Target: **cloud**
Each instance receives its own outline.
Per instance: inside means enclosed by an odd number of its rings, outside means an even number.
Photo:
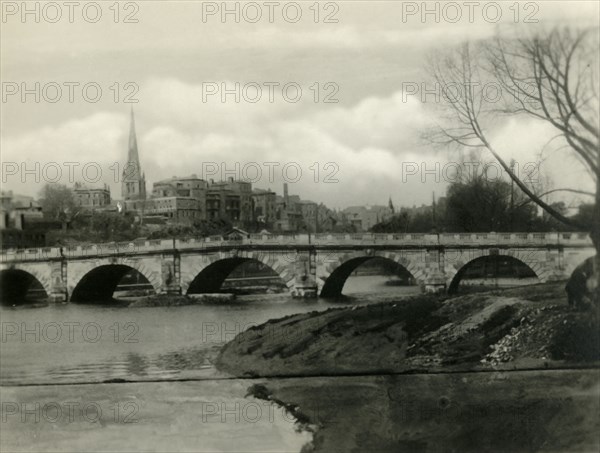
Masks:
[[[283,182],[291,182],[290,192],[336,207],[368,203],[385,204],[390,194],[396,205],[429,203],[433,190],[441,196],[446,186],[444,166],[448,159],[420,140],[421,133],[432,125],[434,119],[417,97],[405,96],[398,91],[386,96],[368,96],[353,105],[315,104],[312,99],[296,104],[282,101],[270,103],[267,96],[258,103],[226,101],[203,102],[203,86],[170,77],[150,79],[143,89],[153,94],[136,107],[136,123],[141,161],[149,183],[174,176],[196,175],[217,179],[228,176],[255,178],[253,185],[281,192]],[[106,182],[111,184],[113,198],[120,198],[119,175],[127,153],[128,115],[123,113],[100,112],[89,116],[3,139],[3,160],[10,162],[40,162],[42,167],[48,163],[76,161],[83,165],[96,161],[102,169]],[[493,123],[490,137],[506,160],[514,157],[520,164],[537,160],[536,154],[554,133],[546,124],[526,118],[513,118]],[[565,173],[565,153],[553,150],[544,164],[544,174],[552,177],[556,185],[569,184],[575,188],[582,177],[581,172]],[[22,184],[16,175],[8,178],[7,188],[34,195],[42,184]],[[257,179],[256,167],[260,167],[261,177]],[[213,174],[215,164],[219,171]]]

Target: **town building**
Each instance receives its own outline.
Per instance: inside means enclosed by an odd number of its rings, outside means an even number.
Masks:
[[[252,186],[250,182],[242,181],[236,181],[231,177],[226,181],[215,182],[213,179],[209,183],[206,198],[206,204],[207,220],[223,219],[230,222],[237,227],[246,227],[253,220],[252,197]]]
[[[167,219],[177,222],[186,222],[190,223],[196,220],[205,219],[206,205],[207,182],[193,174],[188,177],[174,177],[154,183],[151,198],[145,201],[144,206],[144,216],[161,216]]]
[[[346,208],[343,212],[351,225],[355,228],[356,231],[368,231],[375,225],[388,219],[393,216],[393,211],[390,206],[374,205],[368,205],[364,206],[354,206]]]
[[[258,189],[254,189],[252,193],[252,198],[254,209],[254,220],[263,227],[269,229],[273,228],[276,217],[277,197],[276,193],[270,190]]]
[[[319,231],[319,220],[318,216],[319,210],[319,206],[316,202],[304,200],[300,200],[299,205],[302,218],[302,222],[301,229],[306,231],[315,233]]]
[[[300,202],[300,197],[296,195],[289,195],[288,190],[288,184],[284,182],[283,191],[283,197],[279,196],[276,197],[276,216],[274,224],[274,230],[277,232],[295,232],[300,230],[303,223]]]
[[[0,240],[2,249],[46,246],[45,228],[48,226],[45,224],[41,206],[31,197],[15,194],[11,191],[2,191],[0,194],[0,229],[1,233]]]
[[[95,209],[108,206],[111,204],[111,197],[110,188],[107,184],[103,184],[100,186],[94,186],[77,182],[74,186],[73,191],[76,203],[80,207],[87,209]]]

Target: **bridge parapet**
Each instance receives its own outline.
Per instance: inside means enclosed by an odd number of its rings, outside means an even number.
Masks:
[[[450,246],[451,245],[476,245],[491,246],[495,245],[508,246],[535,246],[539,247],[560,245],[575,246],[587,246],[592,245],[588,233],[578,232],[560,233],[550,232],[548,233],[444,233],[440,234],[440,245]]]
[[[323,248],[339,246],[366,246],[371,245],[397,247],[410,246],[434,247],[438,246],[451,247],[525,247],[529,246],[536,247],[562,246],[567,247],[588,247],[592,245],[588,233],[576,232],[562,232],[560,233],[451,233],[431,234],[375,234],[371,233],[349,234],[302,234],[296,235],[254,234],[238,239],[230,239],[219,236],[212,236],[204,238],[195,238],[159,240],[147,240],[118,243],[86,244],[71,246],[4,250],[0,255],[0,262],[39,261],[67,258],[87,258],[95,256],[125,256],[166,252],[177,250],[229,247],[258,246],[267,248],[271,246],[310,246]]]
[[[48,247],[46,248],[13,249],[3,251],[0,257],[0,262],[29,261],[39,261],[37,260],[45,261],[55,259],[60,259],[62,256],[60,252],[60,248],[54,248]]]
[[[584,233],[580,232],[572,233],[569,232],[565,233],[559,233],[559,242],[562,244],[587,246],[592,244],[591,238],[590,238],[588,233]]]

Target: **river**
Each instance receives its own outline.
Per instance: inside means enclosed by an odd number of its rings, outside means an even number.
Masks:
[[[59,304],[33,308],[25,306],[0,308],[1,332],[0,382],[4,389],[3,402],[9,388],[18,393],[13,386],[44,385],[51,389],[65,389],[51,395],[64,394],[65,390],[79,388],[74,384],[127,381],[144,382],[179,380],[200,380],[204,404],[211,401],[211,393],[222,404],[233,406],[244,402],[244,392],[250,383],[243,380],[229,379],[212,366],[221,346],[251,326],[295,313],[327,309],[333,307],[373,303],[418,293],[418,287],[386,286],[384,276],[354,276],[348,279],[344,292],[348,297],[340,301],[294,299],[286,294],[239,296],[234,303],[171,307],[120,307],[104,304]],[[212,451],[231,451],[242,438],[248,451],[282,450],[298,451],[307,440],[306,435],[291,428],[290,422],[280,415],[265,423],[240,423],[230,418],[225,420],[226,430],[222,423],[202,424],[202,436],[210,437]],[[42,448],[38,441],[21,444],[27,426],[16,424],[13,441],[2,445],[12,451]],[[53,449],[68,451],[78,444],[59,436],[50,444]],[[172,398],[185,399],[189,389],[178,391],[180,383],[174,383],[169,387]],[[161,423],[170,423],[165,414],[161,414]],[[52,384],[73,384],[68,386],[56,387]]]

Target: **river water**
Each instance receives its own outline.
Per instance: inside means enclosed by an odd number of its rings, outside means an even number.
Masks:
[[[212,382],[218,382],[221,403],[235,405],[243,401],[247,381],[232,379],[216,381],[226,377],[214,368],[213,364],[220,348],[250,326],[292,314],[348,305],[359,305],[384,301],[418,293],[418,287],[386,286],[384,276],[354,276],[349,278],[344,289],[345,299],[337,301],[293,299],[286,294],[239,296],[235,302],[226,304],[167,307],[118,307],[99,303],[90,305],[62,304],[31,308],[24,306],[18,308],[0,307],[1,335],[0,385],[7,386],[99,383],[123,380],[134,381],[204,380],[209,389]],[[224,435],[223,444],[213,443],[215,451],[228,451],[235,445],[227,440],[252,436],[242,444],[251,451],[275,450],[298,451],[306,441],[306,434],[290,428],[290,422],[278,416],[265,426],[225,421],[229,429],[223,431],[223,424],[203,425],[203,435],[214,439]],[[69,447],[59,438],[52,447],[64,450]],[[24,444],[23,449],[34,448],[36,444]],[[19,449],[16,444],[4,445]],[[172,383],[172,389],[181,384]]]
[[[293,299],[287,294],[240,296],[231,304],[166,307],[122,307],[98,304],[61,304],[35,308],[17,308],[1,307],[0,314],[2,324],[1,341],[0,384],[8,385],[97,382],[120,379],[137,381],[144,380],[213,378],[220,375],[211,364],[222,346],[248,327],[295,313],[320,310],[347,305],[371,303],[419,292],[417,287],[385,286],[386,276],[357,276],[349,279],[344,292],[349,298],[339,301]]]

